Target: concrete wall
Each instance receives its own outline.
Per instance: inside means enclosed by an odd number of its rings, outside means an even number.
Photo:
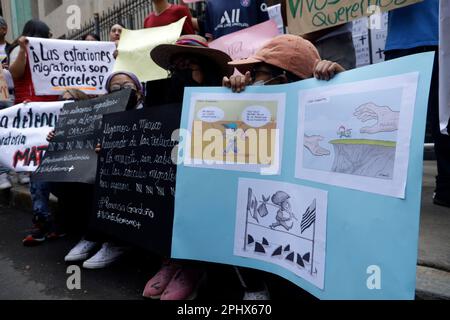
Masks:
[[[7,41],[11,42],[14,39],[18,37],[21,33],[24,25],[29,19],[38,17],[38,11],[37,2],[33,0],[1,0],[1,4],[3,13],[3,16],[7,22],[9,27],[9,31],[7,37]]]
[[[49,13],[46,12],[46,2],[53,0],[37,0],[39,14],[39,18],[48,24],[52,31],[54,38],[59,38],[68,33],[67,21],[71,15],[67,13],[68,6],[77,5],[81,10],[81,25],[88,21],[93,17],[94,13],[100,13],[116,4],[120,4],[120,0],[62,0],[63,3],[53,11]],[[47,2],[47,8],[50,6]]]

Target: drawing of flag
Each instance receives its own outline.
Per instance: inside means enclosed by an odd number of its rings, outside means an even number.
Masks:
[[[310,207],[309,207],[303,216],[301,224],[301,232],[302,234],[316,222],[316,200],[314,200]]]

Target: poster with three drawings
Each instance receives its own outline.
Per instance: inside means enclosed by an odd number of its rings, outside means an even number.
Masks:
[[[392,77],[382,78],[350,84],[300,91],[299,96],[300,105],[299,116],[296,173],[297,178],[398,198],[404,199],[408,169],[411,134],[419,76],[418,72]]]
[[[171,258],[218,263],[266,271],[282,277],[321,299],[414,299],[417,265],[422,177],[423,146],[427,105],[434,56],[426,53],[348,71],[328,82],[312,79],[278,86],[248,87],[244,93],[234,94],[223,88],[188,88],[185,92],[181,128],[184,133],[179,152],[180,161],[177,170],[177,185]],[[368,283],[370,266],[379,266],[383,271],[382,290],[372,290]],[[247,149],[257,141],[257,150]],[[267,175],[267,164],[275,168]],[[260,158],[260,141],[265,152]]]

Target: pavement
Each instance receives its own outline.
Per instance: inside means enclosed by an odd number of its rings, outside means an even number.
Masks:
[[[417,290],[416,292],[418,299],[441,299],[450,300],[450,208],[437,206],[432,203],[432,198],[434,191],[435,181],[435,177],[437,173],[436,162],[432,161],[426,161],[424,165],[424,169],[421,218],[420,233],[419,254],[417,276]]]
[[[146,281],[156,272],[155,267],[159,265],[155,258],[137,250],[129,253],[125,260],[100,272],[82,269],[82,290],[68,290],[66,284],[68,276],[67,266],[61,259],[79,239],[69,237],[32,249],[24,248],[18,240],[18,235],[25,234],[30,225],[31,201],[27,186],[16,186],[9,191],[0,193],[0,287],[0,300],[139,300]],[[424,167],[419,253],[417,272],[417,281],[416,300],[450,300],[450,208],[435,206],[432,202],[436,172],[436,161],[426,161]],[[209,270],[208,285],[201,290],[200,301],[215,301],[239,299],[242,292],[231,267],[217,265]],[[312,299],[285,280],[275,278],[270,289],[273,300],[294,299]],[[56,199],[52,198],[52,206],[56,206]]]

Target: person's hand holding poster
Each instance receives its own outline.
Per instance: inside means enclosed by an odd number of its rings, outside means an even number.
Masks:
[[[29,37],[28,54],[33,83],[37,95],[53,95],[58,94],[69,88],[78,89],[88,94],[96,95],[106,93],[104,86],[108,76],[112,72],[115,62],[113,54],[116,49],[115,44],[110,42],[73,41],[35,38]]]

